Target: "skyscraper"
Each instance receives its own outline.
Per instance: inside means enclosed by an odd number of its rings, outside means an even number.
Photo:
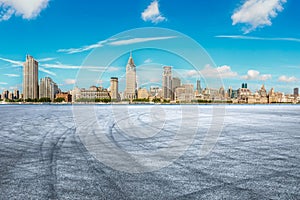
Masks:
[[[23,76],[23,95],[24,100],[27,99],[37,99],[39,98],[38,79],[38,63],[32,56],[28,55],[26,57],[26,62],[24,63]]]
[[[201,86],[201,82],[202,81],[198,80],[197,81],[196,92],[197,90],[198,94],[201,94],[202,89]]]
[[[299,96],[299,88],[294,88],[294,96],[297,97]]]
[[[162,86],[163,92],[163,98],[165,99],[169,99],[169,101],[172,97],[172,68],[169,66],[164,66],[163,69],[164,69],[163,74]]]
[[[55,96],[58,92],[58,87],[56,83],[49,77],[44,77],[46,78],[41,78],[40,81],[39,94],[39,98],[50,98],[52,100],[56,99],[55,98]]]
[[[2,99],[5,99],[3,100],[8,99],[9,93],[9,92],[10,91],[6,90],[2,92]]]
[[[127,99],[131,99],[129,100],[136,99],[137,97],[137,90],[136,73],[136,67],[134,63],[134,61],[132,57],[132,55],[131,53],[126,67],[126,80],[125,97]]]
[[[110,91],[111,99],[113,100],[117,100],[119,99],[118,88],[118,78],[116,77],[111,77],[110,84]]]
[[[13,94],[14,98],[15,99],[19,99],[20,98],[19,91],[18,89],[15,89]]]
[[[176,99],[175,98],[175,92],[176,88],[181,86],[181,82],[180,78],[177,77],[173,77],[172,80],[172,100]]]

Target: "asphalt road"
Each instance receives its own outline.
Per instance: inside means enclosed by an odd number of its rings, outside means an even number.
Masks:
[[[76,132],[78,128],[75,124],[71,106],[0,106],[1,119],[0,124],[0,199],[136,199],[300,199],[300,106],[227,106],[223,130],[213,150],[205,158],[200,158],[197,153],[200,148],[207,130],[207,112],[211,107],[202,107],[205,116],[198,130],[193,143],[182,156],[169,165],[158,170],[142,173],[123,172],[106,165],[94,157],[83,144],[81,139]],[[112,141],[127,151],[134,151],[141,150],[146,146],[148,150],[154,148],[151,140],[145,140],[143,146],[135,144],[142,144],[142,140],[125,140],[120,131],[120,127],[116,127],[109,132]],[[151,127],[147,127],[147,118],[142,107],[138,107],[139,112],[137,116],[137,126],[154,131],[163,124],[156,118]],[[109,116],[104,113],[110,108],[100,105],[97,112],[102,113],[98,120],[108,120]],[[160,138],[167,138],[175,129],[169,128],[167,123],[163,123],[165,132]],[[131,131],[127,123],[122,130]],[[164,140],[159,143],[155,143],[156,147],[163,144]],[[176,121],[172,120],[172,125],[176,126]],[[165,109],[174,109],[170,107]]]

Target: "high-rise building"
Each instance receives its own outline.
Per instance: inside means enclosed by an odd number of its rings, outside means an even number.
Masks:
[[[221,98],[221,99],[225,98],[225,90],[223,86],[219,89],[219,95]]]
[[[8,99],[9,95],[9,91],[7,90],[6,90],[2,92],[2,99],[5,99],[3,100]]]
[[[131,53],[126,67],[126,83],[125,94],[125,98],[128,99],[132,100],[137,98],[137,89],[136,72],[136,67],[134,63],[134,61],[132,57],[132,55]]]
[[[172,97],[172,68],[169,66],[164,66],[163,69],[164,69],[163,74],[162,86],[163,94],[163,98],[166,99],[170,100]]]
[[[230,86],[227,93],[228,93],[228,97],[231,98],[233,98],[233,90],[231,86]]]
[[[57,84],[49,77],[44,77],[46,78],[41,78],[40,81],[39,94],[39,98],[51,98],[49,99],[53,100],[55,99],[55,95],[59,92]]]
[[[23,89],[24,99],[37,99],[39,98],[38,79],[38,63],[32,56],[28,55],[26,57],[26,62],[24,63],[23,74]]]
[[[199,80],[197,80],[196,90],[198,94],[201,94],[202,90],[201,85],[201,81]]]
[[[14,100],[15,99],[19,99],[20,97],[19,90],[17,89],[15,89],[13,95]]]
[[[180,78],[177,77],[173,77],[172,80],[172,100],[176,99],[175,98],[175,92],[176,88],[181,86],[181,82]]]
[[[8,97],[9,100],[13,100],[14,98],[13,92],[9,92]]]
[[[111,77],[110,84],[110,95],[112,100],[119,100],[118,85],[118,78],[116,77]]]
[[[294,96],[297,97],[299,96],[299,88],[294,88]]]

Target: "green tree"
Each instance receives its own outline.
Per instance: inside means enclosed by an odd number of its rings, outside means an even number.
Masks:
[[[59,103],[66,101],[65,100],[64,98],[63,98],[57,98],[53,101]]]
[[[161,99],[159,98],[154,98],[152,101],[155,103],[160,103],[161,101]]]
[[[51,100],[52,99],[48,98],[42,97],[44,98],[41,98],[37,101],[40,102],[51,102]],[[36,102],[36,101],[35,100],[35,102]]]

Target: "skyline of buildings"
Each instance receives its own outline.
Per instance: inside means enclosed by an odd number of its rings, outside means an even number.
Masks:
[[[105,88],[101,86],[90,86],[88,89],[75,87],[73,90],[65,92],[61,92],[56,83],[49,77],[44,77],[40,79],[40,85],[36,83],[38,79],[38,61],[28,54],[24,63],[23,78],[23,87],[25,92],[22,95],[17,89],[12,92],[6,90],[0,95],[0,99],[18,100],[19,99],[27,100],[37,96],[39,97],[33,99],[49,98],[53,103],[57,97],[58,98],[74,102],[80,102],[96,100],[106,100],[117,102],[126,100],[132,102],[138,100],[147,100],[151,101],[154,99],[159,100],[162,102],[184,103],[199,102],[208,102],[213,101],[224,102],[258,104],[275,103],[295,103],[299,102],[299,88],[294,88],[293,94],[285,94],[281,92],[275,92],[273,88],[268,92],[263,84],[259,90],[253,93],[248,87],[248,83],[242,83],[240,88],[235,90],[229,87],[228,91],[222,86],[218,89],[203,87],[201,85],[201,80],[196,80],[196,84],[184,83],[183,84],[180,78],[172,76],[172,66],[162,66],[162,83],[161,88],[157,86],[150,86],[150,88],[138,88],[136,66],[131,52],[126,67],[126,86],[123,92],[119,92],[119,82],[118,77],[110,77],[110,88]]]
[[[167,40],[157,40],[152,43],[165,43],[165,49],[171,50],[172,45],[185,49],[187,55],[192,55],[196,48],[190,48],[184,43],[180,43],[180,38],[168,38],[174,35],[156,31],[145,31],[145,35],[139,35],[140,40],[136,41],[136,35],[132,34],[119,38],[113,38],[117,34],[137,28],[149,27],[170,29],[186,35],[202,46],[212,59],[214,63],[213,67],[219,67],[226,87],[239,88],[241,81],[247,81],[251,90],[259,90],[262,82],[268,87],[274,87],[278,90],[289,93],[300,84],[299,69],[299,59],[298,30],[297,21],[294,14],[299,2],[293,1],[286,3],[282,14],[274,15],[274,23],[270,23],[266,27],[258,29],[248,34],[242,34],[240,26],[232,26],[232,19],[229,15],[234,14],[240,3],[236,1],[220,2],[223,6],[215,7],[213,2],[196,1],[191,5],[182,4],[183,10],[187,15],[178,15],[170,2],[158,2],[159,9],[168,20],[158,23],[145,22],[141,20],[140,15],[148,5],[146,1],[129,3],[132,7],[132,14],[125,17],[119,12],[115,13],[105,10],[113,2],[106,2],[104,6],[83,5],[92,9],[102,9],[106,12],[95,12],[95,15],[74,16],[81,26],[72,23],[68,13],[73,7],[66,10],[63,15],[60,11],[67,7],[55,7],[67,4],[64,2],[50,1],[49,5],[44,14],[50,17],[44,17],[38,15],[30,20],[24,20],[20,15],[12,16],[9,20],[0,22],[4,25],[2,33],[2,52],[0,58],[1,71],[0,76],[0,88],[1,92],[6,89],[19,89],[22,93],[22,77],[21,73],[24,54],[28,52],[39,62],[39,73],[41,77],[51,76],[65,92],[72,89],[72,80],[76,79],[77,70],[82,64],[87,55],[99,47],[110,47],[117,50],[129,47],[127,51],[137,49],[142,45],[151,44],[147,39],[162,36]],[[157,55],[154,51],[145,56],[134,59],[137,69],[147,61],[147,65],[160,63],[188,70],[187,66],[173,64],[174,57]],[[121,57],[114,65],[121,74],[125,72],[123,65],[124,61]],[[111,16],[118,25],[103,29]],[[61,26],[62,31],[57,32],[55,24],[62,21],[71,26]],[[98,57],[100,59],[92,63],[94,66],[101,66],[104,58]],[[196,78],[186,76],[184,78],[190,78],[190,83],[194,83]],[[120,1],[120,9],[128,4]],[[103,85],[108,88],[109,82],[109,77]],[[256,20],[256,14],[252,11],[252,17]],[[196,8],[202,10],[201,12],[193,12]],[[206,63],[201,63],[200,68],[204,68]],[[295,22],[294,27],[287,24]],[[131,41],[140,42],[132,45]],[[102,26],[94,26],[95,22]],[[114,43],[108,39],[115,39]],[[137,54],[144,53],[137,50]],[[84,30],[93,30],[88,33]],[[125,24],[124,17],[128,19]],[[213,8],[207,10],[207,6]],[[73,28],[71,33],[69,27]],[[272,8],[267,11],[272,12]],[[194,17],[184,17],[194,15]],[[89,20],[80,20],[84,18]]]

